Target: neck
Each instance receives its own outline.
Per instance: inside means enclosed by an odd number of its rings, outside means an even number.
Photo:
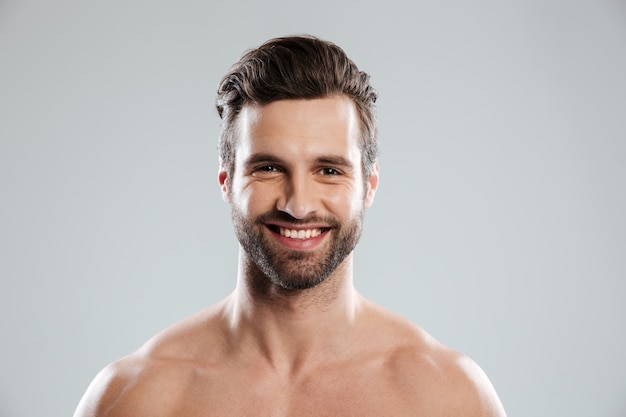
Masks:
[[[290,372],[308,362],[313,362],[341,350],[346,340],[346,334],[354,329],[361,299],[354,289],[352,280],[353,264],[352,253],[347,257],[328,278],[313,288],[302,290],[287,290],[273,283],[255,267],[244,251],[240,251],[240,257],[237,287],[228,300],[228,310],[227,315],[233,336],[249,348],[253,346],[274,366],[288,367]]]

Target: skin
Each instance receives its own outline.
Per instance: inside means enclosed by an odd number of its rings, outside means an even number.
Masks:
[[[464,416],[506,416],[490,381],[473,361],[443,346],[418,327],[362,298],[353,287],[353,256],[351,252],[323,282],[306,290],[291,290],[267,277],[248,253],[240,247],[237,285],[230,297],[157,335],[138,351],[104,368],[91,384],[76,410],[75,417],[170,416],[361,416]],[[347,97],[335,96],[311,100],[282,100],[263,106],[246,107],[239,118],[240,133],[233,172],[222,166],[217,177],[225,200],[241,215],[251,221],[266,213],[281,213],[280,225],[292,229],[323,228],[319,219],[334,219],[340,226],[360,221],[363,210],[372,204],[378,184],[378,165],[367,179],[363,179],[357,142],[358,118],[353,104]],[[289,251],[300,251],[310,266],[328,252],[332,239],[341,227],[330,228],[314,239],[293,240],[279,236],[275,219],[253,227],[280,256]],[[294,270],[287,259],[282,274]]]

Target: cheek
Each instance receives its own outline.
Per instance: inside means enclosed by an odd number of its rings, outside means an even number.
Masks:
[[[252,215],[265,212],[271,207],[272,203],[271,193],[262,189],[255,184],[249,184],[249,185],[237,191],[235,199],[233,197],[233,203],[236,204],[241,212],[247,215]]]
[[[332,207],[332,211],[336,212],[341,215],[351,216],[355,213],[362,211],[364,202],[364,192],[361,188],[357,187],[357,189],[350,187],[334,190],[327,198],[328,204]]]

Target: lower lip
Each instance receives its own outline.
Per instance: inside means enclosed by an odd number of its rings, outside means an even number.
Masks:
[[[318,247],[324,240],[329,232],[328,230],[315,237],[313,237],[302,239],[295,239],[286,237],[279,234],[275,232],[268,228],[273,237],[283,246],[289,249],[306,251],[307,250],[312,250]]]

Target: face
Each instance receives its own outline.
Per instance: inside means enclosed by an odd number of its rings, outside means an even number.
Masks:
[[[230,171],[224,167],[220,170],[219,180],[225,200],[231,204],[235,232],[247,259],[275,284],[287,289],[308,289],[320,283],[334,272],[351,254],[360,236],[364,211],[372,202],[378,182],[378,168],[374,167],[372,175],[364,180],[358,141],[359,121],[353,102],[345,96],[308,100],[281,100],[262,106],[249,106],[244,108],[239,116],[234,168]]]

